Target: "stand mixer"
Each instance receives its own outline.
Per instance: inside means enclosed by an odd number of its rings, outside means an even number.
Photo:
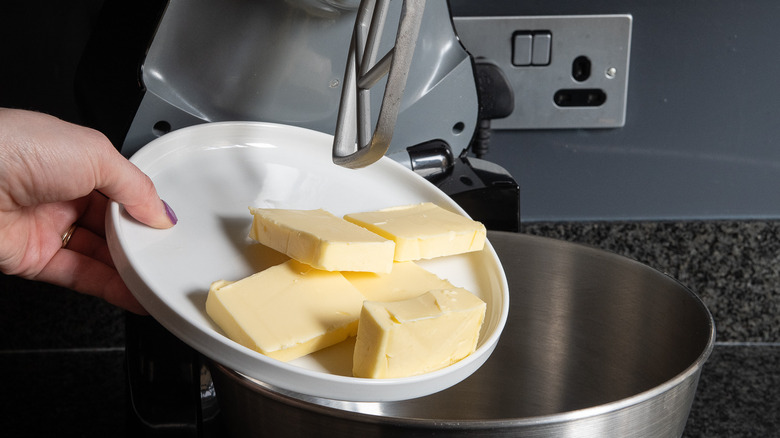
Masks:
[[[197,2],[174,0],[153,2],[142,6],[107,5],[81,64],[77,86],[87,122],[105,133],[128,157],[150,141],[172,130],[200,123],[233,120],[258,121],[287,124],[335,135],[334,161],[344,166],[359,167],[386,155],[434,182],[488,228],[517,232],[519,225],[519,186],[503,168],[480,159],[486,150],[490,119],[505,116],[512,112],[512,90],[495,65],[477,63],[461,44],[455,32],[447,2],[328,0]],[[366,38],[372,51],[356,64],[349,42],[365,45]],[[398,33],[405,16],[417,20]],[[371,138],[378,148],[364,148]]]

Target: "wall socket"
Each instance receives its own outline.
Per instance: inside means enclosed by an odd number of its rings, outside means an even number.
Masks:
[[[632,15],[548,16],[520,17],[454,17],[456,30],[464,46],[478,62],[491,62],[501,69],[514,91],[515,109],[508,117],[492,120],[491,127],[495,129],[617,128],[625,125],[632,21]]]

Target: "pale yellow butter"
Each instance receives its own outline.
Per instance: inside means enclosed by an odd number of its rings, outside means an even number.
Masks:
[[[253,350],[283,361],[288,361],[341,342],[350,336],[355,336],[359,317],[364,299],[363,295],[346,280],[341,273],[318,270],[294,260],[291,260],[235,282],[217,281],[212,284],[206,302],[207,313],[231,339]]]
[[[432,258],[481,250],[486,240],[486,229],[482,223],[444,209],[432,203],[423,203],[414,205],[395,207],[376,211],[347,214],[344,219],[361,226],[383,237],[395,241],[395,253],[394,258],[397,262]]]
[[[367,300],[374,301],[398,301],[416,297],[430,290],[439,289],[451,289],[455,287],[448,281],[410,261],[393,263],[393,270],[389,273],[344,272],[344,277],[364,295]]]
[[[479,298],[462,288],[429,291],[417,297],[402,301],[388,302],[365,301],[361,313],[353,359],[353,373],[355,377],[376,378],[399,378],[431,372],[448,366],[466,357],[475,351],[485,314],[486,304]]]
[[[292,258],[322,270],[333,271],[391,272],[395,243],[323,210],[304,210],[249,208],[254,217],[249,236],[253,239]]]

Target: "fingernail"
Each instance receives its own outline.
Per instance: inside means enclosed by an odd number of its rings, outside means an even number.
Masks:
[[[175,225],[178,221],[178,219],[175,213],[168,203],[163,200],[162,199],[163,205],[164,205],[166,214],[171,222],[171,223]]]

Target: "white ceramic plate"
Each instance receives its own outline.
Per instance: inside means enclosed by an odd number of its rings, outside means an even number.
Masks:
[[[466,214],[446,195],[424,179],[387,157],[361,170],[346,169],[331,163],[332,136],[286,125],[245,122],[221,122],[194,126],[175,131],[149,143],[130,159],[152,178],[161,196],[173,207],[180,221],[169,230],[157,230],[142,225],[130,217],[119,204],[112,203],[107,214],[107,241],[120,275],[147,311],[173,334],[209,358],[246,375],[276,387],[301,394],[350,401],[389,401],[415,398],[443,390],[463,380],[479,368],[494,349],[508,314],[508,286],[502,267],[490,243],[483,251],[420,262],[423,267],[480,296],[487,304],[487,314],[476,353],[440,371],[412,377],[393,379],[365,379],[351,377],[351,350],[348,342],[288,363],[274,360],[229,340],[206,314],[205,301],[210,283],[218,279],[237,280],[287,259],[247,238],[252,219],[248,206],[309,209],[323,208],[337,215],[426,201]]]

